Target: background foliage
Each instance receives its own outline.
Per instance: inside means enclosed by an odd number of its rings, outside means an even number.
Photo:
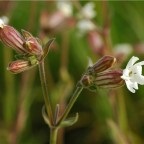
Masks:
[[[84,89],[73,108],[71,114],[79,111],[80,118],[76,124],[60,131],[59,144],[67,143],[68,144],[143,144],[144,140],[144,96],[143,98],[144,88],[141,86],[135,94],[130,93],[125,86],[121,88],[113,90],[107,90],[99,89],[94,93]],[[38,70],[37,68],[21,73],[23,74],[14,75],[6,70],[7,65],[14,57],[14,53],[11,49],[4,46],[0,42],[0,115],[0,144],[6,144],[16,137],[19,144],[48,144],[49,136],[49,129],[43,120],[41,110],[44,103],[40,83]],[[66,102],[71,95],[74,88],[87,66],[87,58],[91,57],[93,62],[102,56],[94,52],[89,43],[85,34],[82,38],[77,36],[78,32],[75,25],[67,26],[57,31],[46,31],[46,35],[50,38],[55,37],[56,39],[48,56],[46,64],[47,70],[48,87],[51,97],[53,100],[53,105],[60,101],[62,108],[66,106]],[[132,53],[126,56],[122,63],[118,65],[123,68],[129,57],[132,55],[138,56],[142,61],[144,57],[144,46],[143,42],[144,38],[144,2],[140,1],[139,2],[121,1],[94,1],[97,16],[93,20],[96,25],[102,28],[107,24],[110,32],[106,39],[110,39],[111,47],[111,51],[115,51],[115,45],[120,44],[127,43],[132,46]],[[18,30],[24,29],[31,32],[35,36],[42,38],[43,27],[40,22],[41,18],[43,12],[54,13],[56,10],[55,1],[0,1],[0,16],[7,16],[9,19],[9,24],[16,28]],[[74,13],[77,13],[76,3],[82,6],[88,1],[75,1],[74,9]],[[107,21],[107,17],[109,18],[109,22]],[[115,54],[111,52],[110,54]]]

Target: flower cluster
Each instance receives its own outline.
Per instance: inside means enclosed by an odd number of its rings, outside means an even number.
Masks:
[[[81,9],[78,14],[79,21],[77,23],[77,27],[81,35],[82,35],[88,32],[89,31],[95,30],[96,28],[95,24],[92,22],[92,20],[96,15],[96,13],[94,9],[95,5],[93,4],[95,3],[89,2],[85,4]]]
[[[79,83],[79,86],[81,86],[90,90],[96,90],[97,87],[106,88],[115,88],[123,85],[125,81],[128,90],[134,93],[138,88],[138,84],[144,85],[144,77],[142,74],[142,65],[144,65],[144,61],[136,63],[139,59],[138,57],[133,56],[129,61],[125,69],[124,70],[118,69],[120,70],[115,70],[111,69],[116,60],[117,59],[111,56],[104,56],[93,65],[88,67],[87,71],[84,74],[81,79]],[[24,30],[21,31],[22,35],[15,29],[9,25],[5,25],[3,21],[0,18],[0,39],[6,46],[10,47],[15,50],[18,54],[17,57],[18,59],[14,61],[10,62],[7,69],[13,73],[19,73],[29,69],[39,64],[46,56],[49,50],[49,48],[54,39],[49,40],[47,44],[46,44],[43,49],[41,41],[28,32]],[[92,7],[89,4],[88,8]]]
[[[68,17],[72,16],[73,12],[72,3],[69,1],[63,1],[59,0],[61,1],[58,0],[57,3],[57,7],[60,12],[66,17]]]
[[[17,56],[18,58],[17,60],[13,61],[9,64],[7,69],[13,73],[19,73],[29,69],[37,65],[45,56],[44,51],[42,47],[41,41],[37,38],[33,37],[30,33],[24,30],[22,30],[22,35],[15,29],[12,27],[4,24],[2,20],[0,18],[0,39],[6,46],[10,47],[15,50],[18,54]]]
[[[104,56],[93,65],[88,67],[87,71],[85,73],[82,77],[79,83],[79,86],[81,86],[90,90],[95,90],[98,88],[96,87],[105,88],[114,88],[122,86],[125,83],[127,87],[130,92],[135,93],[135,89],[136,91],[138,88],[138,84],[143,85],[144,85],[144,77],[142,74],[142,65],[144,65],[144,61],[136,63],[139,59],[138,57],[133,56],[129,61],[125,69],[124,70],[118,69],[120,70],[115,70],[111,69],[116,60],[114,57],[110,56]]]
[[[79,83],[79,85],[90,90],[95,90],[99,87],[104,88],[114,88],[122,86],[124,84],[124,80],[121,77],[123,73],[122,74],[122,70],[112,70],[111,68],[115,62],[117,60],[114,57],[110,56],[104,56],[93,65],[88,67],[87,71],[86,72],[82,77]]]

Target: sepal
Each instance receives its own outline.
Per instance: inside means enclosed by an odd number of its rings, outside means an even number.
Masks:
[[[43,51],[44,51],[43,57],[42,55],[41,60],[44,59],[45,59],[45,58],[48,54],[52,43],[54,42],[55,38],[51,39],[45,44]]]
[[[21,29],[22,34],[23,36],[26,40],[31,37],[33,37],[32,34],[27,31],[23,29]]]

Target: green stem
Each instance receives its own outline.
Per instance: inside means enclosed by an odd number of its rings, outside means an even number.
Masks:
[[[57,140],[58,128],[56,127],[52,128],[51,127],[50,136],[50,144],[56,144],[57,142]]]
[[[58,127],[64,119],[65,121],[65,119],[69,113],[72,107],[76,101],[81,92],[82,92],[83,88],[84,87],[77,87],[74,93],[69,102],[65,111],[59,120],[57,124]]]
[[[53,124],[53,116],[52,109],[50,101],[50,98],[48,94],[47,84],[45,70],[44,64],[44,60],[43,59],[39,65],[39,69],[41,82],[43,93],[44,97],[45,105],[49,120],[50,120],[51,124],[52,126]]]

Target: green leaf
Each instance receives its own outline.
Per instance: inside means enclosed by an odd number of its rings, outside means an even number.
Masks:
[[[46,57],[50,49],[51,44],[54,42],[55,38],[51,39],[45,44],[44,49],[44,54],[42,58],[43,59]]]
[[[75,117],[71,117],[63,121],[60,125],[60,127],[67,127],[71,126],[77,122],[79,117],[79,114],[77,112]]]
[[[48,127],[51,127],[51,123],[47,115],[45,108],[45,106],[43,106],[42,109],[42,115],[46,124],[50,126]]]
[[[55,109],[54,120],[55,125],[57,122],[58,117],[59,113],[60,106],[58,105],[60,104],[57,104]]]

